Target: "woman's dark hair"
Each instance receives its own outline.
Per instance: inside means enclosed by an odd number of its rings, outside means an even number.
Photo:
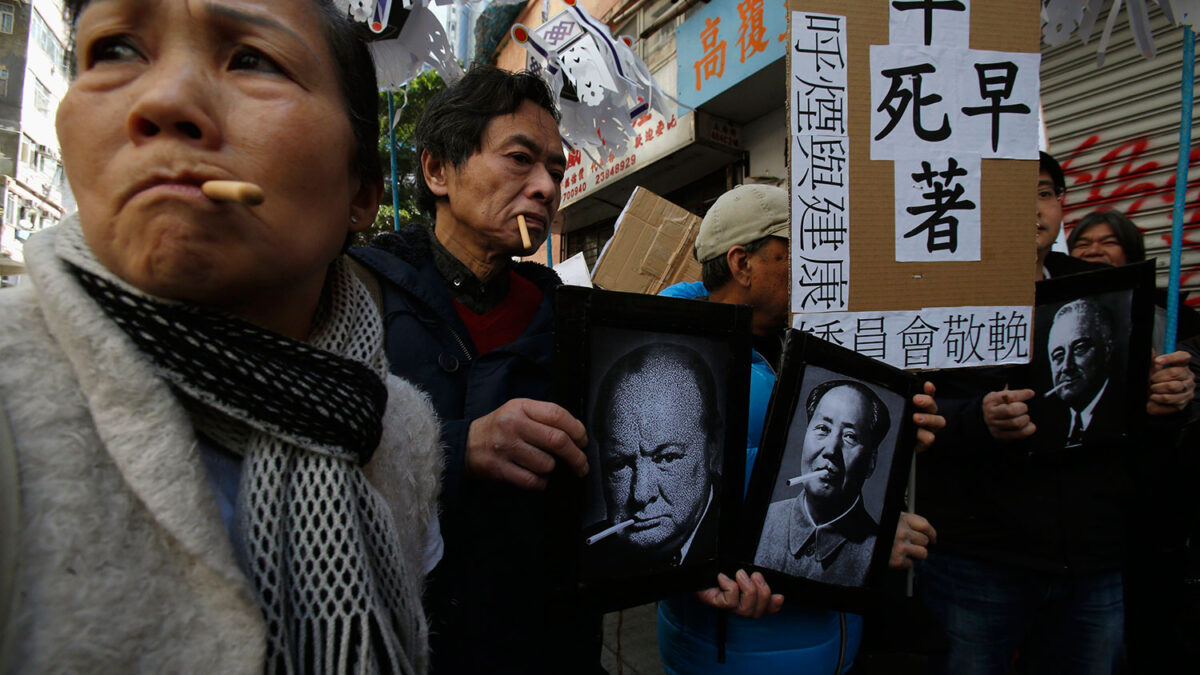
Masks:
[[[1068,250],[1073,250],[1080,237],[1095,225],[1102,223],[1109,225],[1124,253],[1128,263],[1140,262],[1145,260],[1144,236],[1135,224],[1129,218],[1119,211],[1113,210],[1091,212],[1086,215],[1074,226],[1067,240]]]
[[[366,41],[366,27],[352,20],[329,0],[312,0],[325,19],[324,30],[329,49],[334,59],[336,73],[342,92],[354,137],[354,149],[351,159],[351,170],[363,180],[376,180],[382,177],[382,168],[378,148],[379,129],[378,106],[378,91],[374,62]],[[91,0],[64,0],[64,11],[71,35],[71,49],[73,53],[76,21]]]
[[[435,211],[436,199],[426,183],[420,158],[425,150],[456,167],[463,165],[470,156],[481,149],[483,133],[488,123],[495,117],[514,113],[527,99],[549,112],[557,124],[561,119],[551,91],[542,79],[528,72],[511,73],[490,65],[477,64],[470,69],[461,80],[435,95],[427,104],[413,132],[417,159],[417,201],[421,209],[431,216]]]

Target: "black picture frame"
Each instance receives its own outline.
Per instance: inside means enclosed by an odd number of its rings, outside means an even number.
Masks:
[[[578,482],[575,528],[571,535],[581,600],[602,611],[611,611],[714,585],[721,555],[736,538],[737,510],[744,477],[751,346],[751,309],[744,306],[563,286],[555,291],[556,324],[554,385],[556,401],[583,422],[588,432],[589,475]],[[657,410],[681,422],[662,427],[670,433],[693,433],[698,426],[684,411],[695,407],[671,408],[671,401],[702,400],[704,393],[688,399],[688,391],[701,392],[703,376],[674,377],[675,359],[692,359],[684,370],[710,370],[712,385],[708,387],[720,421],[717,433],[707,426],[708,436],[718,436],[705,450],[706,465],[675,475],[668,472],[653,474],[636,466],[637,457],[619,451],[623,443],[612,440],[624,432],[604,420],[627,420],[635,411]],[[668,492],[676,504],[696,504],[695,471],[708,467],[712,488],[696,523],[694,507],[679,517],[684,523],[676,527],[674,512],[664,506]],[[654,467],[676,466],[678,446],[658,444],[676,454],[656,456]],[[630,400],[619,416],[600,406],[601,401]],[[631,511],[627,526],[605,536],[622,510]],[[655,506],[644,494],[650,475],[657,476]],[[680,558],[674,542],[690,528],[685,557]],[[625,382],[652,397],[643,401],[627,395]],[[642,373],[658,373],[658,379],[645,380]],[[653,539],[670,536],[670,543],[658,544]],[[640,370],[629,371],[627,366],[637,360]],[[684,457],[694,459],[696,453],[686,450]]]
[[[1036,286],[1032,356],[1021,383],[1035,392],[1035,397],[1028,402],[1031,418],[1037,425],[1037,431],[1030,439],[1031,449],[1037,452],[1057,452],[1083,446],[1124,443],[1144,423],[1154,315],[1155,263],[1146,262],[1042,280]],[[1069,382],[1070,365],[1058,383],[1051,360],[1051,339],[1068,357],[1071,352],[1064,343],[1070,332],[1091,342],[1105,331],[1097,326],[1110,323],[1112,336],[1105,363],[1095,365],[1095,359],[1076,361],[1073,369],[1080,384],[1072,386]],[[1087,411],[1088,421],[1077,437],[1073,434],[1075,423],[1083,418],[1070,410],[1078,408]],[[1089,383],[1104,374],[1100,392],[1093,395]],[[1061,321],[1061,329],[1055,332],[1056,318]],[[1074,397],[1063,397],[1063,390]],[[1068,304],[1079,311],[1069,311]]]
[[[737,559],[725,572],[739,568],[761,571],[773,590],[813,605],[832,609],[862,612],[874,606],[884,589],[884,578],[907,484],[916,439],[912,397],[921,390],[916,376],[800,331],[787,331],[780,371],[742,511]],[[871,390],[887,411],[886,429],[875,448],[873,469],[857,488],[860,493],[841,518],[827,519],[841,524],[809,538],[803,525],[792,526],[794,514],[810,512],[803,501],[803,483],[789,486],[787,473],[800,473],[799,466],[829,468],[816,479],[828,499],[841,499],[831,477],[854,475],[845,469],[854,460],[804,460],[809,425],[806,402],[811,393],[816,400],[815,414],[822,415],[822,405],[830,392],[841,392],[828,403],[834,406],[842,396],[855,397],[874,411],[862,389]],[[805,543],[800,556],[790,551],[790,538]],[[831,430],[824,424],[816,424],[812,432],[815,439]],[[838,422],[833,423],[846,433],[827,437],[859,438]],[[835,383],[847,381],[855,382],[853,387]]]

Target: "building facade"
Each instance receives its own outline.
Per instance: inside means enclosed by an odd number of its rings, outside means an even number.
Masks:
[[[0,197],[0,275],[7,286],[18,281],[12,276],[22,268],[22,244],[32,232],[59,222],[67,209],[60,153],[54,122],[58,103],[66,92],[69,76],[67,49],[68,33],[60,0],[0,0],[0,175],[4,176]]]

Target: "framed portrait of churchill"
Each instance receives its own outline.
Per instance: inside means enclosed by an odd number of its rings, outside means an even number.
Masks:
[[[1028,402],[1031,418],[1037,425],[1037,431],[1030,439],[1034,451],[1049,452],[1098,450],[1121,443],[1144,419],[1155,315],[1154,302],[1154,262],[1145,262],[1045,280],[1037,283],[1032,359],[1023,386],[1033,389],[1036,396]]]
[[[882,582],[904,497],[916,435],[911,402],[920,385],[914,376],[801,331],[788,331],[781,366],[743,508],[738,566],[761,571],[772,588],[819,606],[856,611],[866,610]]]
[[[556,291],[555,386],[557,401],[586,425],[589,471],[577,489],[578,527],[573,530],[575,560],[583,600],[606,612],[713,585],[722,550],[733,540],[745,462],[751,344],[749,307],[564,286]]]

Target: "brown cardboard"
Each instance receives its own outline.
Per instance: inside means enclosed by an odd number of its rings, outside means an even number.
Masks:
[[[983,159],[981,203],[982,230],[981,261],[932,263],[898,262],[894,260],[894,181],[892,161],[870,160],[871,83],[869,45],[889,43],[889,2],[847,2],[843,0],[789,0],[788,9],[846,16],[849,45],[847,55],[849,93],[848,130],[850,141],[850,177],[851,269],[849,311],[915,310],[927,307],[1030,305],[1034,303],[1036,186],[1038,170],[1037,161]],[[970,48],[974,49],[1037,53],[1040,47],[1040,3],[1036,0],[992,0],[971,3]]]
[[[617,222],[615,233],[597,262],[592,277],[593,284],[611,290],[655,294],[673,283],[700,280],[700,264],[694,259],[693,249],[701,218],[639,186],[634,191]]]

